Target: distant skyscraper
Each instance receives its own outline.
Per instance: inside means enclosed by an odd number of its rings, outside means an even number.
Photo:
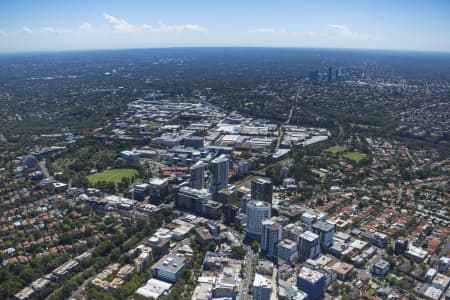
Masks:
[[[203,162],[199,161],[192,166],[190,170],[190,186],[196,189],[203,189],[205,184],[204,183],[204,170],[205,166]]]
[[[251,184],[251,198],[254,200],[264,201],[267,202],[272,203],[273,184],[272,183],[270,179],[260,178],[257,179],[252,181]]]
[[[271,215],[271,207],[270,203],[259,201],[251,200],[247,205],[247,210],[246,208],[247,216],[247,234],[258,239],[261,235],[262,231],[262,222],[267,219],[270,219]]]
[[[328,69],[328,82],[332,82],[333,80],[333,69],[334,68],[330,67]]]
[[[273,257],[273,258],[277,257],[277,247],[279,242],[282,238],[282,227],[280,224],[269,219],[262,221],[262,224],[261,247],[262,251],[266,252],[268,257]]]
[[[216,192],[223,188],[227,187],[228,185],[229,166],[229,162],[228,158],[224,155],[220,155],[220,156],[216,158],[211,161],[212,175],[212,181],[211,186],[210,188],[212,192]]]
[[[319,77],[319,70],[311,70],[309,73],[309,81],[312,83],[318,83]]]

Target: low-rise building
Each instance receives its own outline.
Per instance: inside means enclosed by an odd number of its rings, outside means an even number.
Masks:
[[[428,255],[428,252],[425,250],[421,248],[415,246],[410,243],[409,243],[407,247],[407,249],[404,254],[405,256],[406,257],[418,263],[420,263],[424,261]]]
[[[213,241],[213,238],[209,231],[209,230],[204,227],[198,227],[194,229],[194,232],[196,240],[202,246],[206,246],[211,242]]]
[[[390,263],[385,260],[381,259],[379,259],[379,260],[375,262],[372,268],[372,272],[373,274],[382,276],[387,275],[390,269]]]
[[[50,281],[47,279],[43,278],[39,278],[32,282],[31,286],[35,291],[39,291],[46,287],[46,286],[50,284]]]
[[[160,256],[168,254],[170,249],[170,240],[168,239],[156,236],[152,236],[148,241],[148,245],[150,246],[152,250],[152,254],[155,256]]]
[[[333,272],[334,272],[339,280],[343,281],[347,279],[353,270],[353,266],[349,264],[342,262],[336,262],[332,267]]]
[[[25,287],[14,295],[14,298],[17,300],[26,300],[31,299],[35,292],[32,288],[28,287]]]
[[[174,283],[177,279],[182,273],[185,267],[185,260],[184,256],[180,255],[172,255],[170,254],[163,257],[155,264],[151,268],[152,273],[154,277],[161,280],[169,282]]]
[[[136,292],[137,295],[147,298],[152,299],[157,299],[161,296],[167,293],[168,293],[172,286],[173,285],[164,281],[158,280],[154,278],[152,278],[147,281],[145,285],[139,288]]]
[[[75,269],[79,264],[76,260],[72,259],[71,259],[57,268],[52,272],[52,279],[55,280],[59,280],[67,275]]]
[[[117,276],[119,278],[121,278],[126,281],[130,279],[133,274],[134,274],[135,268],[133,265],[128,264],[126,265],[125,265],[118,271]]]

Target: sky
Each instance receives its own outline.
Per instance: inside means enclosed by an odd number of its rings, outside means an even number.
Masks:
[[[0,0],[0,52],[14,52],[138,48],[173,47],[213,47],[217,46],[343,48],[386,49],[450,52],[450,0],[312,0],[308,1],[300,0],[222,0],[88,0],[65,1],[61,0]]]

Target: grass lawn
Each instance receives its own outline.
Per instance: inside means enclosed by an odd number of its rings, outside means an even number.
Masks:
[[[137,174],[137,171],[136,171],[132,169],[110,169],[112,170],[108,170],[98,173],[87,176],[87,178],[90,184],[95,185],[97,182],[102,181],[111,182],[115,184],[121,183],[121,179],[125,177],[130,178]]]
[[[356,124],[352,123],[351,125],[352,127],[356,127],[364,129],[370,129],[368,128],[377,129],[381,127],[379,126],[375,126],[363,124]]]
[[[150,122],[148,125],[150,130],[154,130],[160,127],[160,124],[156,122]]]
[[[344,152],[346,149],[346,147],[340,146],[335,146],[331,147],[325,150],[327,152],[331,153],[333,155]]]
[[[312,173],[313,173],[317,175],[321,178],[325,178],[326,177],[326,173],[322,172],[319,170],[315,169],[311,169]]]
[[[358,163],[365,158],[366,158],[366,154],[359,152],[349,152],[343,155],[343,156],[348,159],[357,163]]]

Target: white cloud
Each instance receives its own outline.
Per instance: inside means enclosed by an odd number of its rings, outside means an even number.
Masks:
[[[173,32],[177,33],[188,32],[194,32],[207,31],[207,28],[196,24],[189,24],[191,23],[176,25],[169,25],[161,22],[156,25],[152,25],[144,24],[140,26],[134,25],[126,21],[127,20],[120,19],[111,15],[104,13],[103,16],[109,23],[112,27],[114,31],[119,32],[166,32],[164,33]]]
[[[80,31],[81,30],[85,30],[84,31],[90,30],[92,29],[92,25],[89,23],[87,22],[85,22],[79,26]]]
[[[51,26],[40,27],[40,31],[44,33],[61,34],[72,33],[73,31],[74,30],[68,29],[63,29],[55,28]]]
[[[55,33],[59,32],[52,27],[48,26],[45,27],[42,27],[41,30],[45,32]]]
[[[286,30],[282,29],[268,28],[258,28],[254,30],[249,31],[251,32],[260,33],[268,33],[272,34],[279,33],[286,33]]]
[[[343,38],[355,40],[367,40],[371,39],[370,35],[353,32],[345,25],[333,24],[328,25],[328,26],[333,34],[337,34],[339,36]]]
[[[172,25],[168,25],[163,23],[159,23],[158,26],[149,25],[145,24],[141,26],[144,31],[157,32],[176,32],[178,33],[192,31],[207,31],[207,28],[196,24],[190,24]]]
[[[22,32],[24,32],[28,34],[31,34],[32,32],[32,30],[27,26],[23,26],[22,28]]]
[[[269,34],[278,35],[285,35],[303,37],[315,37],[320,36],[320,34],[316,32],[308,31],[289,31],[285,29],[281,28],[281,29],[266,27],[262,27],[264,28],[259,28],[247,31],[249,32],[247,33]]]
[[[103,17],[109,22],[115,32],[133,32],[137,31],[137,27],[133,25],[122,19],[117,18],[111,15],[104,13],[103,12]]]

